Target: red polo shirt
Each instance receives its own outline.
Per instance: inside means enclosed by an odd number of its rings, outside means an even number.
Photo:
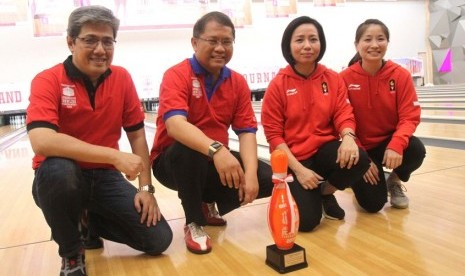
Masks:
[[[27,109],[27,131],[37,127],[46,127],[54,129],[58,132],[66,134],[91,144],[119,149],[118,142],[121,136],[122,128],[126,131],[134,131],[142,127],[145,116],[131,76],[123,67],[113,66],[99,78],[97,87],[93,88],[89,81],[72,63],[70,56],[63,64],[59,64],[38,74],[32,81],[31,86],[30,103]],[[107,168],[113,166],[109,164],[86,163],[80,162],[82,168]],[[45,157],[35,155],[33,159],[33,169],[38,168]]]
[[[229,139],[228,130],[231,126],[237,134],[245,132],[257,132],[257,123],[251,103],[251,93],[246,81],[242,75],[224,66],[217,84],[207,94],[206,82],[207,74],[194,58],[187,59],[167,70],[164,75],[160,88],[160,104],[156,121],[157,129],[151,153],[152,161],[165,149],[175,141],[167,135],[165,120],[171,116],[179,114],[186,116],[187,120],[201,130],[209,137],[222,143],[227,146]]]

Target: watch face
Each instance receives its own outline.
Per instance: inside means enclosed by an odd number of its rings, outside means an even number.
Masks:
[[[214,157],[213,156],[223,145],[217,141],[213,142],[209,147],[209,153],[208,153],[210,157]]]
[[[146,185],[142,186],[140,189],[139,187],[139,191],[146,191],[153,194],[155,191],[155,189],[153,185]]]

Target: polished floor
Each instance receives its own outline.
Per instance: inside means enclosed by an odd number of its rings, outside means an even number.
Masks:
[[[342,221],[332,221],[324,219],[319,227],[311,233],[300,233],[296,242],[305,248],[309,267],[289,274],[292,275],[462,275],[465,270],[465,202],[465,151],[434,147],[427,147],[428,153],[424,164],[412,177],[407,186],[411,203],[409,209],[401,210],[391,208],[389,202],[379,214],[368,214],[359,209],[350,190],[337,192],[338,199],[346,212],[346,219]],[[259,200],[226,215],[227,227],[206,227],[213,241],[213,251],[207,255],[195,255],[187,251],[184,244],[182,231],[184,220],[182,209],[175,193],[156,183],[158,201],[174,232],[174,242],[162,256],[150,257],[121,244],[105,241],[105,249],[86,251],[88,275],[274,275],[279,274],[265,264],[265,247],[273,243],[267,227],[267,199]],[[0,275],[58,275],[60,264],[56,244],[50,240],[50,230],[46,224],[39,209],[33,203],[31,192],[33,172],[30,168],[32,153],[27,135],[22,137],[0,153],[0,190],[2,197],[0,204],[0,260],[1,266]],[[153,128],[147,126],[148,140],[153,139]],[[128,144],[122,139],[123,150]]]
[[[440,137],[460,141],[458,148],[427,146],[427,155],[422,167],[413,174],[409,182],[405,184],[410,201],[409,209],[393,209],[388,202],[378,214],[368,214],[359,208],[350,189],[336,193],[339,202],[346,212],[346,218],[342,222],[322,219],[321,226],[309,233],[299,233],[296,243],[305,248],[309,267],[287,274],[297,275],[465,275],[465,153],[465,122],[442,123],[433,121],[421,124],[415,135]],[[257,275],[262,276],[280,274],[265,264],[267,246],[273,243],[267,224],[268,199],[262,199],[225,215],[229,225],[222,227],[205,227],[213,242],[213,251],[206,255],[195,255],[186,250],[183,238],[184,214],[176,193],[163,187],[153,179],[157,190],[156,195],[158,202],[174,233],[173,242],[165,253],[156,257],[147,256],[124,245],[105,240],[103,249],[86,251],[87,274],[100,276],[127,275]],[[24,127],[2,126],[0,130],[0,250],[0,276],[21,275],[59,275],[60,261],[55,242],[50,239],[51,233],[38,207],[34,204],[31,194],[31,184],[34,176],[31,167],[32,151]],[[439,111],[446,106],[442,103],[428,103],[439,106],[437,110],[425,111],[423,115],[463,119],[464,104],[457,100],[449,111]],[[154,134],[154,113],[147,114],[146,127],[147,137],[150,147]],[[262,129],[257,134],[259,145],[259,156],[267,159],[269,155]],[[121,141],[121,150],[130,150],[127,141],[124,137]],[[10,142],[5,142],[7,133],[16,133]],[[231,148],[237,147],[237,142],[231,139]],[[261,104],[254,104],[258,113]]]

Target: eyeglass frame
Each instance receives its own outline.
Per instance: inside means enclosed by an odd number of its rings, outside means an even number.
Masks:
[[[228,48],[232,47],[235,42],[235,40],[223,39],[207,39],[199,37],[195,37],[195,38],[206,42],[212,47],[216,47],[219,45],[224,46],[222,47]],[[230,45],[227,45],[228,44]]]
[[[103,48],[106,50],[114,50],[114,47],[117,41],[112,38],[108,37],[98,38],[96,36],[92,36],[82,37],[76,36],[75,39],[79,39],[84,43],[84,47],[89,49],[93,49],[97,48],[98,44],[101,43]],[[106,42],[110,42],[111,40],[111,45],[105,45]],[[89,42],[89,40],[95,41],[91,44]]]

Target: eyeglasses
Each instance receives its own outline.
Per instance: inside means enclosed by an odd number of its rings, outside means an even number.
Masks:
[[[100,39],[96,37],[92,36],[88,36],[84,37],[75,37],[81,40],[84,44],[84,47],[90,49],[94,49],[97,47],[99,42],[101,42],[104,49],[107,50],[112,50],[114,49],[114,45],[117,41],[112,38],[106,37]]]
[[[198,37],[196,38],[198,39],[207,42],[210,46],[215,47],[216,47],[219,45],[221,45],[226,48],[230,48],[234,44],[234,40],[226,39],[206,39]]]

